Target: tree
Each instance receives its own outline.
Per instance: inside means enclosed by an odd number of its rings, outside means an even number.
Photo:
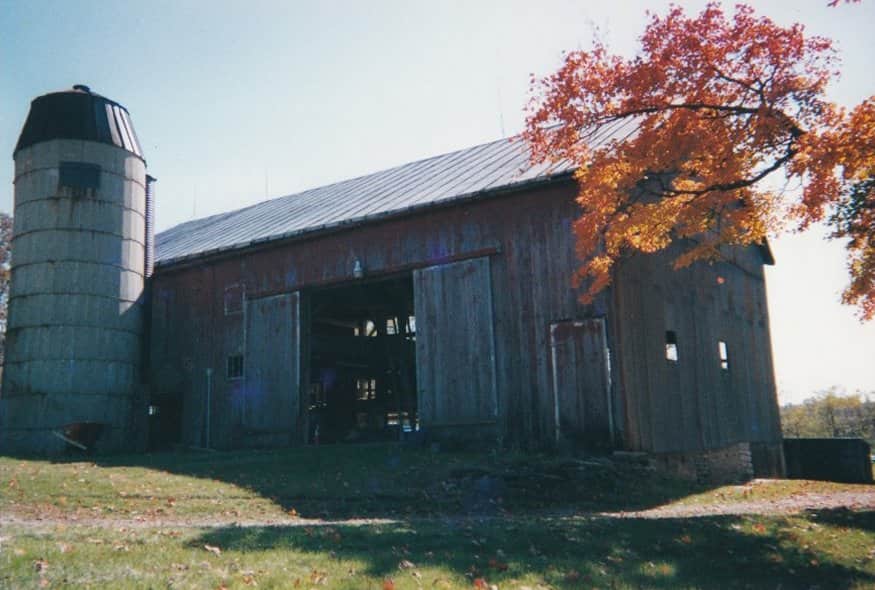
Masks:
[[[875,182],[875,96],[848,112],[826,99],[825,87],[837,74],[837,55],[828,39],[805,36],[801,24],[783,28],[741,4],[729,18],[717,4],[709,4],[697,17],[688,17],[680,7],[671,7],[665,16],[651,14],[637,55],[628,60],[613,54],[598,40],[590,50],[567,52],[559,71],[541,80],[532,79],[532,99],[527,109],[526,137],[536,161],[575,162],[582,214],[574,226],[578,255],[582,262],[574,283],[586,287],[582,298],[586,303],[609,284],[615,263],[630,252],[655,253],[675,242],[682,252],[673,263],[679,268],[698,260],[719,260],[729,247],[759,244],[788,226],[801,230],[822,219],[831,224],[833,238],[846,238],[851,279],[842,301],[857,306],[862,319],[875,317]],[[783,173],[785,187],[776,189],[766,181]]]
[[[13,224],[12,217],[6,213],[0,212],[0,366],[2,366],[5,359],[5,338],[7,315],[7,308],[9,292],[10,266],[11,258],[11,245]]]
[[[839,387],[832,387],[825,390],[817,392],[815,396],[807,399],[801,404],[789,404],[781,407],[781,423],[785,436],[825,438],[838,437],[859,437],[875,442],[875,400],[869,399],[872,393],[866,394],[864,398],[860,393],[849,395]]]

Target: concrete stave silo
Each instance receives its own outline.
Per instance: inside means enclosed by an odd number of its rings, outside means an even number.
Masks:
[[[15,207],[6,355],[0,408],[0,446],[2,450],[47,453],[61,452],[66,443],[58,436],[68,424],[95,423],[103,425],[97,448],[114,451],[137,445],[131,438],[139,407],[142,353],[146,224],[146,165],[127,111],[118,104],[79,85],[70,91],[48,94],[35,99],[15,151]]]

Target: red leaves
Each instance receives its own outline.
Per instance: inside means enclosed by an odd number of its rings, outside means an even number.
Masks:
[[[536,161],[572,161],[578,164],[580,218],[574,226],[581,265],[577,283],[586,285],[583,301],[589,301],[610,283],[615,261],[629,252],[653,253],[666,249],[671,243],[685,244],[675,266],[719,256],[721,247],[759,244],[783,227],[782,220],[788,217],[800,226],[852,208],[848,198],[863,180],[875,176],[874,121],[864,103],[850,117],[825,99],[825,87],[836,76],[837,57],[829,39],[805,36],[802,25],[782,27],[741,4],[731,16],[712,2],[696,17],[687,16],[682,8],[674,6],[664,15],[651,14],[637,56],[628,59],[610,54],[599,41],[590,50],[568,52],[559,71],[541,80],[533,80],[525,134]],[[863,245],[850,248],[852,283],[843,299],[862,308],[862,317],[875,316],[875,238],[859,237],[875,227],[866,217],[836,237],[848,237]],[[791,198],[763,187],[763,180],[780,171],[803,189]]]

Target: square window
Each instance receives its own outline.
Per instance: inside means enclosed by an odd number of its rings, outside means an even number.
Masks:
[[[679,358],[678,351],[678,345],[677,336],[674,331],[666,331],[665,340],[665,358],[671,362],[678,362]]]
[[[242,285],[232,285],[225,288],[224,297],[224,311],[225,315],[230,315],[242,313],[245,292]]]
[[[729,365],[728,350],[727,345],[725,341],[718,341],[718,352],[720,364],[720,368],[725,371],[729,371]]]
[[[244,358],[243,355],[231,355],[227,357],[226,368],[226,377],[230,380],[243,378],[243,362]]]

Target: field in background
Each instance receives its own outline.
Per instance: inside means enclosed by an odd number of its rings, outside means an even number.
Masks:
[[[62,462],[0,458],[0,588],[61,587],[170,588],[491,588],[580,588],[875,587],[875,491],[869,486],[797,481],[758,481],[745,485],[708,488],[659,476],[638,463],[516,454],[437,453],[392,445],[361,445],[226,453],[171,453]]]

